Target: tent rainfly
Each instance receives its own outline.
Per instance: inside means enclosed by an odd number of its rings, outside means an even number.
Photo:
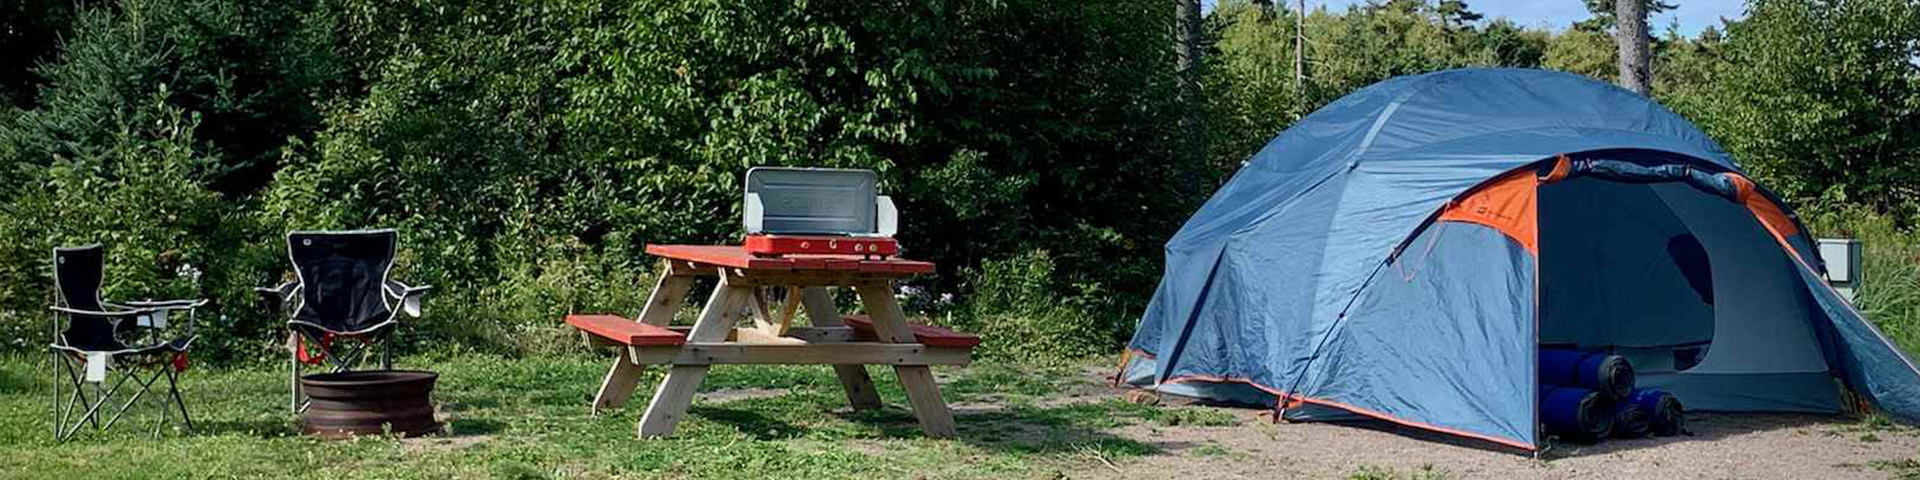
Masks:
[[[1920,421],[1920,370],[1821,279],[1825,272],[1806,227],[1777,197],[1748,178],[1737,163],[1695,126],[1645,97],[1578,75],[1534,70],[1467,69],[1393,78],[1326,105],[1274,139],[1195,213],[1166,245],[1165,272],[1123,360],[1123,381],[1158,391],[1222,401],[1275,405],[1284,399],[1289,420],[1369,418],[1536,451],[1544,446],[1537,408],[1537,353],[1542,346],[1612,352],[1630,358],[1641,386],[1669,390],[1690,410],[1829,412],[1878,410],[1907,422]]]

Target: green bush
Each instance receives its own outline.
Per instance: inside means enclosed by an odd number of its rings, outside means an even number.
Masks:
[[[981,347],[981,354],[992,357],[1034,361],[1081,357],[1109,353],[1129,337],[1138,315],[1119,306],[1113,293],[1105,290],[1097,283],[1070,281],[1059,271],[1052,255],[1042,250],[1033,250],[1008,258],[983,262],[980,270],[968,273],[972,295],[966,309],[953,320],[962,329],[980,334],[986,340]]]
[[[9,222],[0,231],[1,256],[17,260],[0,269],[9,309],[23,319],[52,317],[41,313],[52,303],[50,249],[59,246],[105,244],[107,272],[104,297],[121,300],[203,298],[211,296],[227,305],[247,301],[243,295],[255,260],[243,243],[246,223],[207,186],[214,160],[196,153],[191,145],[197,120],[169,104],[164,86],[149,102],[128,107],[145,113],[118,115],[105,120],[113,126],[106,143],[72,158],[61,157],[43,171],[31,190],[5,207]],[[200,318],[200,330],[210,351],[247,351],[235,332],[246,327],[222,320],[217,312]],[[8,322],[7,329],[16,346],[40,346],[47,340],[46,322]],[[132,124],[131,117],[152,123]]]
[[[741,174],[754,165],[872,168],[906,215],[900,238],[908,256],[938,263],[937,274],[910,280],[908,306],[989,336],[989,355],[1034,358],[1108,353],[1124,341],[1159,281],[1163,242],[1249,154],[1317,106],[1387,77],[1462,66],[1557,66],[1599,76],[1610,48],[1590,33],[1551,35],[1432,2],[1395,1],[1308,13],[1307,82],[1296,89],[1291,73],[1293,12],[1226,0],[1207,19],[1209,67],[1203,69],[1206,159],[1188,158],[1173,70],[1173,8],[1158,0],[1043,1],[481,0],[454,4],[408,0],[126,0],[0,11],[0,24],[63,34],[56,53],[38,41],[0,32],[0,43],[45,64],[0,71],[0,326],[11,349],[38,345],[51,292],[48,247],[102,241],[112,253],[112,294],[124,297],[201,296],[216,299],[203,321],[203,359],[268,359],[283,333],[247,290],[288,278],[282,234],[289,229],[393,227],[403,231],[399,277],[434,287],[426,318],[403,329],[408,348],[431,344],[507,353],[554,351],[576,345],[557,319],[572,311],[635,312],[656,268],[642,248],[654,243],[727,243],[737,241]],[[1913,120],[1912,15],[1883,15],[1894,0],[1832,6],[1770,0],[1725,37],[1662,40],[1662,99],[1699,121],[1794,202],[1870,206],[1890,221],[1847,208],[1844,223],[1870,233],[1870,282],[1861,302],[1885,329],[1913,345],[1912,251],[1908,195]],[[197,284],[176,274],[186,264],[206,273]],[[1846,67],[1822,70],[1806,59],[1829,57]],[[1754,125],[1777,112],[1792,113],[1782,125]],[[1819,42],[1785,42],[1812,27]]]
[[[1887,336],[1910,354],[1920,354],[1920,231],[1900,225],[1916,225],[1916,220],[1899,221],[1890,215],[1878,214],[1864,207],[1835,207],[1821,210],[1821,214],[1809,215],[1810,228],[1823,237],[1855,238],[1863,242],[1862,270],[1859,274],[1861,287],[1855,291],[1855,304],[1863,314]]]

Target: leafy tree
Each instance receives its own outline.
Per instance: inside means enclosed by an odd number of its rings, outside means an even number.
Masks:
[[[1920,94],[1920,18],[1920,11],[1906,0],[1868,0],[1841,2],[1794,0],[1759,0],[1752,3],[1747,20],[1729,24],[1724,45],[1705,44],[1726,61],[1704,71],[1709,85],[1698,98],[1674,101],[1770,186],[1798,202],[1869,204],[1879,210],[1912,211],[1920,188]]]
[[[479,344],[503,344],[526,338],[562,339],[549,320],[567,310],[628,308],[652,263],[640,251],[644,243],[735,241],[741,172],[754,165],[836,166],[877,169],[908,215],[902,236],[913,256],[938,261],[944,273],[919,286],[930,293],[965,293],[960,272],[994,259],[1047,251],[1053,292],[1150,290],[1157,277],[1157,247],[1213,183],[1212,169],[1178,159],[1182,143],[1169,40],[1176,12],[1145,0],[1076,4],[1040,2],[812,2],[710,2],[655,0],[615,6],[596,2],[474,2],[456,10],[395,1],[340,1],[348,63],[368,67],[366,97],[330,108],[325,132],[290,152],[267,201],[266,223],[290,228],[389,225],[406,228],[420,279],[447,287],[448,303],[482,305],[450,315],[495,329],[469,329]],[[1122,339],[1144,297],[1102,295],[1069,303],[1093,310],[1075,314],[1100,319],[1088,338]]]
[[[1552,37],[1548,32],[1523,28],[1504,18],[1500,18],[1489,22],[1478,37],[1482,47],[1488,50],[1498,65],[1511,67],[1534,68],[1542,64],[1545,57],[1547,47]]]
[[[221,165],[213,170],[215,188],[226,193],[248,193],[264,187],[279,151],[288,137],[311,133],[319,119],[313,98],[343,75],[328,48],[328,26],[322,21],[308,21],[314,1],[248,0],[197,1],[189,0],[126,0],[90,7],[80,12],[73,37],[61,46],[60,57],[34,71],[40,82],[33,109],[20,112],[0,134],[0,162],[20,162],[19,168],[38,168],[51,164],[56,157],[83,155],[115,133],[99,120],[126,106],[143,103],[163,84],[171,88],[170,103],[202,116],[195,144],[201,152],[220,159]],[[0,181],[0,197],[19,181]]]
[[[1617,51],[1611,38],[1605,34],[1582,29],[1570,29],[1553,37],[1548,43],[1542,59],[1542,67],[1549,69],[1581,74],[1600,79],[1610,79],[1616,70],[1615,60]]]
[[[1461,0],[1441,0],[1435,7],[1436,13],[1439,17],[1443,26],[1452,27],[1470,27],[1472,23],[1482,19],[1483,15],[1477,12],[1472,11],[1466,2]]]
[[[0,6],[0,105],[10,104],[23,108],[32,106],[35,88],[44,80],[33,70],[36,66],[50,59],[57,50],[57,39],[69,33],[74,14],[75,3],[71,0],[15,0]]]
[[[1676,28],[1670,28],[1662,40],[1655,45],[1656,63],[1659,67],[1653,79],[1656,98],[1670,107],[1682,112],[1693,111],[1694,106],[1689,103],[1704,100],[1705,93],[1711,86],[1717,72],[1725,63],[1725,37],[1717,27],[1706,27],[1696,39],[1687,39],[1680,36]]]
[[[1583,0],[1587,9],[1591,15],[1589,19],[1573,23],[1575,29],[1591,32],[1607,32],[1613,30],[1617,24],[1616,17],[1616,0]],[[1642,0],[1648,17],[1678,8],[1678,3],[1671,3],[1665,0]]]

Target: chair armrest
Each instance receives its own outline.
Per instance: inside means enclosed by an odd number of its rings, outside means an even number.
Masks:
[[[195,330],[194,319],[195,309],[205,305],[210,301],[203,299],[193,299],[189,300],[166,300],[156,301],[152,300],[113,302],[102,302],[109,306],[137,312],[135,326],[142,328],[150,328],[158,330],[168,329],[170,312],[175,311],[185,311],[188,316],[187,330],[190,334]]]
[[[171,309],[189,309],[201,307],[207,304],[209,300],[203,299],[190,299],[192,300],[133,301],[117,302],[118,304],[136,308]]]
[[[281,315],[284,306],[292,297],[299,286],[298,282],[290,281],[275,287],[257,287],[253,289],[255,293],[259,298],[261,306],[272,315]]]
[[[152,308],[134,308],[126,310],[107,311],[89,310],[58,306],[51,306],[50,310],[71,315],[80,315],[112,318],[116,322],[123,319],[136,317],[142,315],[147,315],[159,310]]]
[[[418,318],[422,315],[421,299],[426,291],[432,290],[432,286],[409,286],[398,281],[388,280],[385,284],[385,292],[389,297],[399,301],[401,305],[401,311],[411,317]]]

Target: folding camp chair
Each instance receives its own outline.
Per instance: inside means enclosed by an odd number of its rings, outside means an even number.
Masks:
[[[391,369],[390,342],[386,341],[402,312],[417,319],[421,314],[420,298],[431,286],[412,287],[388,278],[395,257],[398,234],[394,229],[351,231],[298,231],[287,234],[288,253],[298,279],[272,288],[256,288],[271,313],[288,315],[290,362],[290,409],[298,413],[305,404],[299,381],[305,366],[331,365],[333,373],[354,370],[377,342],[381,369]]]
[[[169,424],[176,406],[187,431],[194,429],[178,386],[178,376],[186,370],[188,350],[194,338],[194,310],[207,302],[202,300],[106,302],[100,297],[104,276],[103,246],[97,245],[54,249],[57,306],[50,307],[54,314],[50,351],[55,367],[54,407],[56,440],[65,441],[89,423],[102,431],[112,426],[163,377],[168,391],[159,399],[163,417],[154,424],[153,434],[157,436],[162,425]],[[185,334],[168,339],[168,318],[185,311],[187,320]],[[109,402],[131,381],[135,390],[121,402]],[[73,390],[62,402],[59,379],[64,378]],[[109,409],[115,410],[103,424],[99,417]],[[152,342],[127,341],[135,338],[166,339]],[[114,371],[120,372],[116,381],[108,382]],[[89,396],[87,384],[94,385]]]

